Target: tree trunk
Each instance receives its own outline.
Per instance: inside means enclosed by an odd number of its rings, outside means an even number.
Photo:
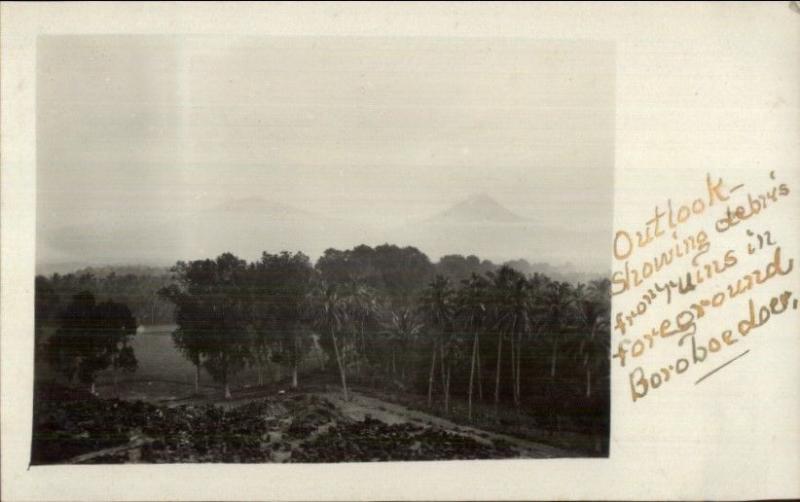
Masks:
[[[356,374],[360,380],[361,374],[361,361],[362,355],[358,349],[359,342],[357,338],[357,334],[356,334],[353,341],[351,345],[356,367]]]
[[[522,342],[522,338],[520,334],[517,352],[517,369],[516,376],[517,374],[516,391],[516,395],[518,403],[518,407],[521,403],[521,376]]]
[[[589,398],[591,397],[591,363],[592,365],[591,350],[590,352],[586,357],[585,365],[587,370],[586,377],[586,397]],[[590,339],[593,340],[596,334],[597,323],[593,323],[590,334]]]
[[[264,385],[263,370],[263,364],[261,360],[259,360],[257,364],[257,375],[258,383],[259,387]]]
[[[448,414],[449,412],[449,402],[450,390],[451,372],[451,368],[449,364],[448,365],[446,373],[445,392],[445,413]]]
[[[96,386],[94,381],[92,381],[90,389],[90,391],[92,395],[96,395]]]
[[[497,361],[496,366],[495,393],[494,397],[495,409],[499,404],[500,382],[501,371],[502,347],[502,335],[500,332],[498,336]]]
[[[298,386],[298,365],[296,361],[295,361],[292,368],[292,388],[296,389]]]
[[[199,390],[200,370],[200,364],[198,361],[195,365],[195,375],[194,382],[195,394],[199,394]]]
[[[226,379],[224,386],[224,398],[227,400],[232,398],[232,397],[229,384]]]
[[[437,351],[436,343],[434,342],[432,353],[432,361],[429,375],[428,388],[428,407],[432,406],[432,398],[433,386],[435,371],[435,367]]]
[[[480,346],[478,341],[478,343],[476,356],[477,374],[478,394],[478,398],[482,403],[483,399],[482,374],[482,370],[480,354]]]
[[[514,403],[517,408],[519,408],[521,401],[520,383],[521,377],[521,368],[522,338],[522,333],[518,333],[516,341],[516,345],[514,353],[512,357],[512,366],[514,369],[514,378],[512,383],[512,387],[514,399]]]
[[[550,404],[549,403],[552,424],[556,424],[553,433],[560,431],[560,420],[559,411],[556,405],[556,393],[555,389],[556,383],[557,359],[558,336],[556,333],[553,339],[551,359],[550,379],[548,400]]]
[[[347,387],[346,376],[344,365],[342,358],[340,354],[338,346],[337,339],[332,328],[330,332],[332,339],[335,355],[339,369],[341,382],[345,401],[349,401],[349,395]]]
[[[366,342],[365,331],[364,320],[362,319],[360,324],[361,344],[361,355],[364,359],[364,363],[366,364],[369,362],[367,356]]]
[[[515,347],[515,336],[513,332],[510,335],[510,354],[511,376],[512,395],[514,404],[517,405],[516,386],[516,351],[517,347]]]
[[[476,359],[478,343],[478,334],[476,330],[474,337],[473,347],[471,361],[469,384],[468,399],[468,420],[472,422],[472,410],[473,388],[475,371],[476,363]]]
[[[591,367],[587,367],[586,380],[586,396],[587,398],[591,398]]]
[[[444,393],[446,370],[445,366],[444,345],[444,340],[440,344],[440,368],[442,387]]]

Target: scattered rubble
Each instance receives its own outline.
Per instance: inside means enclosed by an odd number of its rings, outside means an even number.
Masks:
[[[145,403],[89,398],[74,400],[46,400],[38,404],[34,433],[33,463],[177,463],[200,462],[249,463],[276,462],[329,462],[503,458],[515,457],[518,453],[508,444],[484,443],[456,432],[450,432],[434,427],[409,423],[387,424],[368,415],[362,422],[344,416],[328,399],[314,395],[285,393],[225,409],[215,405],[164,407]]]

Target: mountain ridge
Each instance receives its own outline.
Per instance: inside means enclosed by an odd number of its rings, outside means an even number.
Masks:
[[[156,215],[147,220],[110,219],[101,224],[89,223],[68,225],[45,233],[37,252],[37,267],[56,262],[81,262],[90,265],[117,263],[164,263],[215,256],[226,250],[248,259],[258,258],[262,251],[276,252],[281,250],[302,251],[313,259],[329,248],[346,249],[362,244],[372,246],[387,242],[401,246],[414,246],[426,253],[433,262],[447,254],[473,254],[497,261],[521,259],[559,263],[567,260],[587,264],[605,259],[606,240],[611,240],[602,229],[592,232],[581,232],[568,228],[553,228],[513,212],[485,193],[476,193],[423,220],[412,220],[399,227],[372,227],[358,222],[321,215],[262,197],[253,197],[224,201],[216,206],[171,218]],[[587,242],[594,243],[597,254],[587,254]]]

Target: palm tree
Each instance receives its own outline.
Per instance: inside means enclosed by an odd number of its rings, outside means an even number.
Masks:
[[[432,396],[437,352],[439,348],[443,366],[445,361],[444,353],[445,343],[445,337],[453,316],[452,298],[454,293],[448,279],[438,274],[423,293],[421,299],[420,309],[432,339],[432,362],[429,376],[428,395],[428,405],[432,406]],[[445,400],[447,405],[449,387],[445,377],[444,366],[442,369]]]
[[[533,298],[531,285],[523,275],[514,269],[503,267],[498,272],[495,283],[495,312],[500,337],[506,336],[510,339],[512,386],[512,393],[515,406],[519,407],[521,399],[521,374],[522,346],[523,338],[531,333],[532,326]],[[498,365],[498,379],[497,384],[499,387],[499,362]],[[496,395],[496,403],[500,396]]]
[[[576,288],[575,295],[575,302],[579,320],[583,328],[588,330],[588,334],[581,338],[577,353],[578,358],[585,372],[585,397],[590,400],[592,393],[592,375],[607,364],[609,345],[610,283],[607,279],[593,281],[585,291],[581,288]]]
[[[423,326],[417,319],[412,309],[404,308],[397,311],[391,311],[387,328],[388,340],[390,345],[391,355],[391,368],[392,376],[396,378],[396,354],[416,339]],[[405,378],[405,365],[401,360],[401,370],[402,378]]]
[[[458,310],[465,328],[472,330],[473,334],[473,339],[468,392],[468,419],[472,420],[474,382],[478,355],[480,350],[479,335],[487,316],[488,292],[488,281],[484,278],[473,273],[470,279],[462,281],[464,287],[459,291],[458,304]]]
[[[574,295],[570,283],[554,281],[548,284],[542,298],[543,318],[546,328],[549,332],[551,343],[550,370],[550,382],[547,388],[550,416],[554,423],[556,429],[560,428],[559,404],[556,400],[557,371],[561,337],[567,327],[573,319]]]
[[[601,279],[597,279],[590,281],[587,290],[588,295],[597,300],[606,304],[610,303],[611,289],[611,281],[607,278],[603,278]]]
[[[248,328],[248,333],[250,337],[250,341],[249,346],[252,360],[252,364],[257,370],[258,385],[264,385],[264,375],[265,369],[268,369],[269,362],[273,355],[271,334],[263,327],[259,326],[254,328],[252,327]]]
[[[490,272],[486,275],[492,280],[491,299],[491,315],[493,322],[492,330],[497,338],[497,349],[495,378],[494,401],[496,412],[499,405],[500,382],[503,338],[503,331],[498,329],[498,325],[504,321],[499,307],[502,301],[502,292],[504,288],[504,276],[509,267],[502,267],[497,274]]]
[[[557,371],[559,340],[559,334],[570,321],[571,319],[574,307],[574,296],[571,285],[566,282],[550,282],[548,286],[543,298],[544,304],[544,312],[546,323],[551,335],[552,344],[550,377],[554,382]]]
[[[306,298],[306,315],[314,327],[328,333],[331,339],[335,357],[340,375],[344,398],[347,402],[350,399],[347,386],[346,372],[342,355],[342,351],[337,338],[337,333],[341,332],[349,321],[348,302],[347,298],[339,293],[340,287],[335,284],[330,284],[324,281],[320,281],[311,289]]]
[[[353,331],[353,338],[351,342],[352,347],[355,354],[356,370],[359,375],[361,374],[361,364],[362,360],[367,363],[367,351],[365,330],[367,323],[376,318],[378,311],[377,296],[375,292],[362,282],[354,280],[346,283],[342,291],[343,300],[345,300],[349,318],[351,322]]]

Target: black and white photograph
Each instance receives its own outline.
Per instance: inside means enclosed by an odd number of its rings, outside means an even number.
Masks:
[[[609,335],[614,148],[615,49],[610,42],[508,38],[303,37],[107,35],[47,35],[37,41],[35,362],[31,464],[204,463],[310,463],[587,457],[608,457],[610,420]]]
[[[11,502],[104,501],[796,500],[799,486],[800,318],[800,8],[797,2],[27,2],[0,0],[0,499]]]

